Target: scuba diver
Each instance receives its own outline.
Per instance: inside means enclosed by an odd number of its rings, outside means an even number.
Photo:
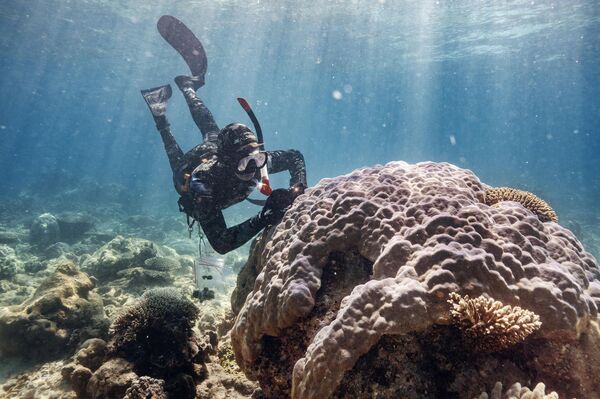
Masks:
[[[141,91],[149,108],[162,139],[172,171],[175,188],[181,197],[178,202],[181,211],[187,214],[190,233],[195,220],[199,224],[213,249],[222,255],[237,248],[251,239],[265,227],[279,222],[286,210],[307,186],[305,164],[302,154],[297,150],[264,151],[260,126],[246,100],[238,99],[255,125],[258,137],[245,125],[233,122],[220,130],[205,104],[197,95],[196,91],[203,86],[207,63],[205,53],[200,42],[182,22],[171,16],[162,16],[158,23],[159,32],[182,56],[190,68],[192,76],[176,76],[175,82],[185,98],[193,119],[202,134],[203,142],[184,154],[173,136],[166,116],[167,102],[173,93],[170,84]],[[256,187],[263,193],[270,194],[259,213],[238,225],[227,227],[222,210],[245,200]],[[272,191],[268,183],[268,173],[276,173],[288,170],[291,176],[289,189],[279,189]]]

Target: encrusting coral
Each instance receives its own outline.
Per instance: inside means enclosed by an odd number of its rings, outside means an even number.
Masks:
[[[257,270],[232,329],[231,338],[237,362],[249,377],[258,380],[266,396],[300,399],[333,397],[347,374],[363,359],[384,339],[399,343],[388,346],[399,355],[415,349],[398,364],[399,370],[416,369],[411,358],[422,357],[418,370],[407,376],[410,381],[385,397],[432,397],[478,395],[490,378],[506,383],[535,378],[544,380],[561,395],[583,397],[600,388],[596,375],[600,365],[599,336],[591,326],[597,321],[600,302],[600,268],[570,231],[556,223],[544,223],[521,204],[510,200],[491,207],[479,201],[488,188],[471,172],[446,163],[425,162],[413,165],[402,162],[391,162],[322,181],[295,200],[278,226],[267,232],[268,239],[256,249],[262,262],[246,265]],[[471,352],[460,347],[448,325],[453,323],[447,298],[452,291],[475,298],[484,295],[506,304],[517,305],[538,315],[541,326],[527,346],[514,345],[505,351],[470,356]],[[440,361],[454,358],[447,355],[466,357],[463,362]],[[482,365],[489,370],[485,377],[476,371]],[[439,348],[434,355],[418,348]],[[425,384],[442,377],[438,385]],[[429,371],[433,380],[420,377]],[[399,391],[412,386],[410,393]],[[422,356],[438,356],[431,360]]]
[[[543,200],[532,193],[516,189],[505,187],[501,187],[499,188],[492,188],[485,191],[482,195],[482,202],[487,205],[491,206],[503,201],[511,201],[518,202],[538,216],[541,221],[545,222],[549,221],[558,222],[558,218],[554,210]]]
[[[37,359],[42,360],[58,357],[75,348],[77,344],[89,338],[105,336],[109,322],[103,310],[103,302],[100,296],[94,292],[95,282],[86,274],[80,271],[75,264],[67,260],[61,260],[57,265],[55,271],[43,281],[32,296],[21,304],[0,308],[0,355],[8,357],[20,357],[29,360]]]
[[[481,296],[477,298],[471,298],[467,295],[463,296],[452,292],[448,301],[452,306],[451,312],[454,322],[472,343],[475,350],[483,352],[492,352],[504,349],[523,340],[534,331],[540,328],[539,316],[534,313],[516,306],[505,306],[502,302]]]
[[[512,385],[509,389],[502,393],[502,383],[497,382],[489,395],[485,392],[480,395],[478,399],[560,399],[556,392],[545,393],[545,384],[539,382],[532,391],[527,387],[523,387],[518,382]]]

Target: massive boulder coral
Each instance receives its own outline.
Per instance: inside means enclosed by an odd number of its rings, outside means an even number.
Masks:
[[[82,263],[82,269],[94,276],[102,281],[111,280],[118,278],[118,273],[126,269],[143,266],[145,261],[156,256],[158,252],[156,246],[150,241],[134,238],[127,238],[122,236],[118,236],[102,247]]]
[[[600,269],[571,232],[554,222],[544,222],[520,203],[508,201],[489,206],[479,201],[487,187],[471,172],[446,163],[395,163],[358,170],[337,178],[323,180],[296,201],[265,243],[255,248],[262,262],[245,266],[255,268],[258,275],[236,319],[231,336],[238,363],[250,377],[257,379],[268,397],[318,398],[354,396],[407,397],[476,396],[489,387],[489,380],[507,383],[539,379],[562,395],[584,397],[600,388],[594,374],[600,365],[599,336],[597,326],[600,297]],[[447,301],[451,292],[473,297],[486,296],[510,306],[517,306],[538,315],[542,326],[522,343],[495,353],[472,353],[458,328],[452,326],[451,306]],[[362,380],[360,376],[370,374],[374,378]]]
[[[104,312],[102,298],[92,290],[96,285],[86,274],[82,272],[70,261],[65,260],[56,266],[54,273],[41,283],[31,298],[19,305],[10,306],[0,309],[0,355],[8,357],[18,357],[29,360],[48,359],[63,354],[88,338],[104,336],[107,332],[109,323]]]

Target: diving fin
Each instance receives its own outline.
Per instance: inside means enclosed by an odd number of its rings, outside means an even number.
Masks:
[[[204,77],[207,67],[207,58],[203,47],[200,41],[186,25],[178,19],[169,15],[164,15],[157,21],[157,28],[162,37],[180,54],[190,69],[192,76]]]
[[[144,90],[141,90],[141,94],[142,94],[153,116],[156,117],[164,116],[166,112],[167,103],[172,94],[171,86],[168,84],[166,85],[157,87]]]

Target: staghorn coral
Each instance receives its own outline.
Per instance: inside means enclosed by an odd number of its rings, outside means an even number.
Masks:
[[[258,380],[267,396],[291,396],[295,398],[326,398],[334,395],[345,375],[385,337],[410,337],[389,347],[402,353],[405,348],[416,350],[403,358],[404,369],[417,367],[410,360],[434,343],[440,351],[439,357],[418,363],[433,370],[448,350],[465,358],[459,363],[444,361],[439,371],[429,371],[433,377],[443,376],[445,383],[423,390],[417,386],[412,397],[455,396],[469,387],[484,386],[483,376],[475,371],[483,364],[498,381],[542,378],[553,383],[552,389],[574,396],[584,396],[597,388],[594,368],[600,366],[600,353],[595,349],[599,340],[590,325],[597,317],[600,304],[600,269],[570,231],[555,223],[543,223],[517,202],[504,202],[498,207],[487,206],[478,200],[487,188],[473,173],[449,164],[428,162],[411,165],[401,162],[392,162],[387,165],[361,169],[333,179],[325,179],[297,199],[263,245],[257,248],[261,262],[247,266],[256,268],[255,280],[238,314],[231,334],[232,344],[238,363],[247,375]],[[452,321],[447,300],[449,293],[456,291],[475,297],[485,294],[507,304],[518,305],[539,315],[542,324],[532,345],[527,348],[515,348],[511,354],[515,361],[500,354],[469,358],[446,328]],[[494,374],[498,364],[511,365],[501,374]],[[541,367],[541,360],[547,364],[569,364],[564,367]],[[424,369],[413,371],[407,378],[417,378]],[[585,362],[579,360],[588,349],[592,351]]]
[[[558,218],[554,210],[544,201],[532,193],[507,187],[487,189],[482,195],[482,202],[487,205],[491,206],[503,201],[511,201],[518,202],[538,216],[542,222],[546,222],[550,221],[554,222],[558,222]]]
[[[492,352],[504,349],[521,341],[541,326],[538,316],[534,313],[516,306],[505,305],[501,302],[486,297],[471,298],[467,295],[463,297],[453,291],[448,301],[452,306],[451,312],[454,322],[469,339],[473,345],[475,350],[483,352]]]
[[[558,393],[552,392],[546,395],[545,388],[545,384],[539,382],[532,391],[527,387],[523,387],[518,382],[512,385],[506,392],[502,393],[502,383],[498,382],[497,381],[489,396],[486,392],[480,394],[479,399],[559,399]]]

